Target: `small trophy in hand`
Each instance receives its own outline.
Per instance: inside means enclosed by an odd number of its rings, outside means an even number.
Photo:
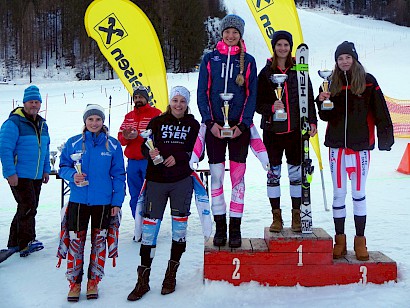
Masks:
[[[145,145],[151,150],[154,150],[155,148],[153,141],[151,137],[152,133],[152,129],[148,129],[140,133],[141,136],[145,139],[146,139]],[[153,161],[154,165],[157,165],[163,162],[164,160],[162,156],[160,155],[158,155],[154,157]]]
[[[57,170],[55,169],[55,165],[57,157],[57,153],[59,152],[56,151],[50,151],[50,157],[51,169],[51,173],[53,174],[57,173]]]
[[[222,110],[224,118],[224,125],[222,129],[221,130],[221,134],[220,132],[222,138],[232,138],[233,134],[233,132],[230,127],[228,123],[229,111],[229,102],[233,97],[233,93],[221,93],[220,96],[223,101],[224,101],[224,106],[223,104]]]
[[[74,165],[74,167],[78,174],[82,174],[82,169],[81,167],[82,165],[80,161],[82,157],[83,153],[75,153],[70,155],[71,159],[75,162]],[[77,187],[81,187],[89,185],[89,182],[86,180],[83,181],[75,185],[79,186]]]
[[[333,71],[331,70],[323,69],[325,70],[319,70],[318,73],[320,77],[324,79],[324,80],[321,86],[322,86],[323,92],[329,92],[329,82],[328,78],[332,75]],[[333,102],[332,102],[328,99],[327,99],[323,101],[321,106],[321,110],[330,110],[334,108]]]
[[[272,74],[270,78],[272,82],[277,84],[277,88],[275,89],[275,93],[278,100],[282,101],[283,92],[281,91],[283,90],[282,85],[287,79],[287,75],[285,74]],[[284,109],[277,109],[279,110],[275,110],[275,111],[273,119],[275,121],[283,121],[287,120],[287,114]]]

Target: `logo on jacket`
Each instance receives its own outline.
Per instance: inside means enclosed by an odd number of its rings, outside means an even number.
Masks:
[[[161,126],[162,137],[165,141],[166,139],[181,140],[186,140],[186,139],[191,127],[189,126],[185,126],[165,125],[165,124]]]
[[[221,58],[217,55],[216,55],[210,59],[214,60],[212,61],[217,61],[217,62],[221,61]]]

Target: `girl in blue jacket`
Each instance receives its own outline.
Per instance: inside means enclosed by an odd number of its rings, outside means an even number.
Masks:
[[[247,52],[243,37],[245,21],[237,15],[227,15],[221,22],[221,28],[222,39],[217,45],[216,50],[205,55],[201,64],[198,83],[197,102],[202,118],[202,123],[206,123],[207,129],[205,139],[211,174],[212,210],[216,224],[216,231],[213,243],[217,246],[225,246],[227,238],[226,207],[223,189],[225,166],[225,154],[227,145],[229,150],[230,172],[232,187],[232,195],[230,205],[229,247],[241,247],[241,236],[240,227],[244,206],[244,194],[245,190],[244,177],[246,166],[246,161],[250,139],[250,128],[255,110],[257,85],[257,76],[255,59]],[[225,99],[219,95],[228,93],[233,94],[229,102],[228,122],[233,136],[225,138],[221,137],[221,130],[224,124],[224,115],[222,110]]]
[[[69,138],[65,145],[60,158],[60,165],[59,176],[69,182],[70,194],[67,215],[68,226],[70,241],[67,260],[67,271],[66,275],[70,283],[70,290],[67,297],[67,301],[79,301],[83,271],[84,249],[89,220],[91,219],[91,249],[90,262],[88,270],[87,299],[98,298],[98,283],[103,278],[106,252],[106,238],[111,216],[117,215],[122,205],[125,195],[125,174],[123,154],[121,146],[118,140],[109,136],[107,127],[103,125],[105,118],[104,110],[100,105],[88,105],[84,113],[83,118],[85,125],[83,133]],[[73,154],[80,154],[80,159],[73,157]],[[77,167],[80,162],[81,170]]]

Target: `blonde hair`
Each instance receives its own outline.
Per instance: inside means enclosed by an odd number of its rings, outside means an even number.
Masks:
[[[350,69],[347,74],[350,78],[350,88],[351,92],[355,95],[360,95],[365,91],[366,87],[366,72],[363,66],[356,59],[352,57],[353,61],[352,65]],[[330,91],[333,97],[341,92],[345,80],[344,71],[341,70],[336,63],[333,73],[331,77]]]
[[[106,135],[106,141],[105,146],[108,151],[109,151],[109,146],[108,142],[109,136],[109,131],[107,126],[103,125],[100,131],[96,133],[97,137],[101,131],[105,133]],[[82,140],[83,138],[82,149],[84,153],[85,151],[85,133],[87,130],[86,126],[84,125],[82,133]]]
[[[161,115],[170,114],[171,114],[171,108],[169,104],[166,109]],[[184,115],[189,114],[190,112],[189,106],[187,106],[187,108],[184,113]]]
[[[243,74],[244,70],[245,54],[244,48],[241,40],[239,40],[238,45],[240,48],[240,72],[237,76],[235,81],[237,85],[242,86],[244,85],[244,81],[245,81]]]

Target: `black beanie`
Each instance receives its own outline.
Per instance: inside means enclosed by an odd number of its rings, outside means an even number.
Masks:
[[[275,50],[275,46],[278,40],[283,39],[287,40],[288,41],[290,46],[290,50],[292,51],[293,43],[293,41],[291,33],[288,32],[283,30],[278,30],[280,31],[275,31],[272,37],[271,44],[272,44],[272,48],[273,52]]]
[[[338,57],[343,54],[348,54],[352,56],[357,62],[358,60],[358,55],[355,48],[354,43],[346,41],[342,42],[337,48],[335,52],[335,61],[337,62]]]
[[[148,103],[149,101],[149,97],[147,88],[143,86],[140,86],[135,89],[134,88],[133,97],[138,94],[139,95],[143,96],[147,101]]]

